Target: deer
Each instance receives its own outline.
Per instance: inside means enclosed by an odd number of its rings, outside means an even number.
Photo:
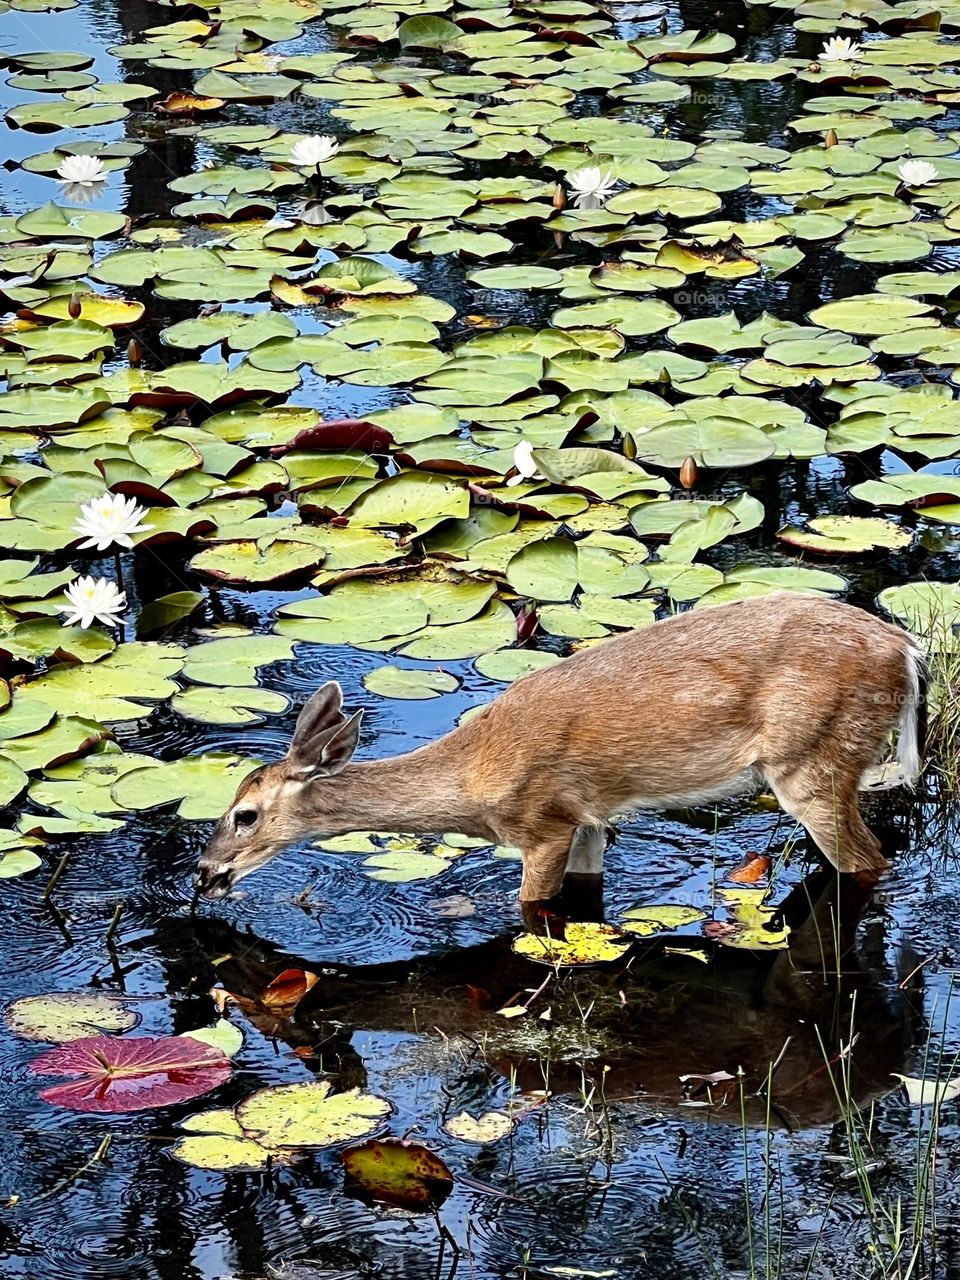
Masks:
[[[859,790],[870,786],[894,731],[898,731],[895,767],[879,785],[913,785],[921,770],[926,724],[926,669],[923,653],[906,632],[854,606],[813,595],[779,592],[678,614],[596,644],[520,678],[474,715],[440,738],[401,755],[356,761],[363,711],[346,715],[340,685],[328,681],[302,706],[285,758],[257,768],[245,778],[199,859],[196,893],[215,900],[292,844],[364,830],[390,830],[427,835],[454,831],[521,850],[520,902],[526,919],[559,894],[565,877],[599,877],[602,872],[609,820],[630,811],[683,809],[711,804],[766,787],[840,873],[879,873],[889,866],[859,810]]]

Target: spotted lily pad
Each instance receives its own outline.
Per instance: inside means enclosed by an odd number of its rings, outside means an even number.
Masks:
[[[604,924],[568,922],[565,927],[565,940],[527,933],[519,936],[512,943],[513,952],[540,964],[563,967],[578,967],[613,962],[624,957],[632,945],[631,939],[612,926]]]
[[[193,1167],[216,1172],[252,1172],[266,1169],[277,1163],[283,1163],[291,1158],[291,1152],[268,1146],[246,1136],[231,1109],[218,1108],[192,1116],[180,1123],[180,1128],[187,1135],[177,1139],[169,1149],[169,1154],[183,1163]]]
[[[454,1181],[449,1169],[439,1157],[421,1144],[395,1139],[371,1141],[343,1153],[347,1192],[362,1199],[411,1211],[435,1211],[453,1189]]]

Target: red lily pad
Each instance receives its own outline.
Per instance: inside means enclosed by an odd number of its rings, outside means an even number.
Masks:
[[[231,1063],[220,1049],[189,1037],[167,1036],[124,1038],[102,1035],[74,1040],[38,1057],[30,1064],[33,1074],[73,1077],[69,1083],[52,1085],[39,1093],[46,1102],[80,1112],[119,1113],[151,1109],[183,1102],[211,1091],[230,1077]]]
[[[321,422],[300,432],[287,444],[270,450],[273,456],[282,456],[290,451],[315,450],[348,450],[355,449],[370,453],[385,452],[394,441],[391,433],[379,425],[360,419],[345,418]]]

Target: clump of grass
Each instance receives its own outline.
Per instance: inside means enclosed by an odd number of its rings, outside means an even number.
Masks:
[[[922,630],[915,635],[927,654],[929,682],[927,716],[927,758],[942,789],[952,795],[960,788],[960,640],[953,617],[941,609],[929,615]]]

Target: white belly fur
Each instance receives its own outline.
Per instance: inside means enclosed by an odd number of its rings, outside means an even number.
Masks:
[[[764,781],[759,769],[751,767],[723,783],[700,790],[652,795],[642,795],[631,798],[621,811],[626,812],[643,809],[664,810],[696,807],[756,791]]]

